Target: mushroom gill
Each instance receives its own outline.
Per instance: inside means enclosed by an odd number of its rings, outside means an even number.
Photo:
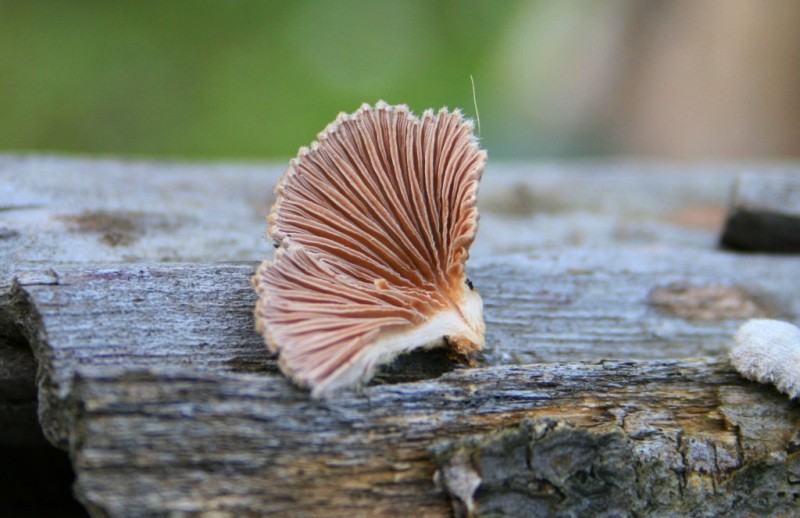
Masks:
[[[268,218],[268,233],[277,246],[273,262],[263,261],[253,280],[259,298],[255,311],[256,325],[271,350],[278,353],[282,370],[300,385],[311,387],[313,396],[326,396],[338,389],[368,381],[376,367],[411,349],[448,344],[464,355],[482,347],[484,330],[481,298],[466,279],[464,265],[478,226],[476,196],[486,157],[473,134],[473,125],[457,111],[427,111],[418,119],[404,105],[392,106],[379,101],[374,108],[364,104],[354,115],[340,114],[308,149],[303,147],[276,188],[277,199]]]

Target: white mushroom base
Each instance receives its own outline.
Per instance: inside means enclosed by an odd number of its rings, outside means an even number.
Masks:
[[[370,347],[366,347],[325,380],[313,387],[312,396],[325,398],[346,387],[359,385],[369,380],[379,365],[388,364],[399,355],[420,348],[425,349],[446,345],[445,337],[452,341],[474,344],[478,350],[484,343],[484,325],[482,315],[483,303],[477,292],[469,291],[465,295],[461,305],[456,309],[440,312],[419,327],[405,332],[387,332],[380,336]]]

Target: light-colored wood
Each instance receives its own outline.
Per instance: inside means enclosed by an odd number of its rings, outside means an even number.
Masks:
[[[3,272],[17,262],[63,263],[67,262],[256,261],[272,252],[265,236],[265,216],[274,198],[271,192],[287,164],[197,163],[74,158],[50,156],[0,155],[0,283],[11,281]],[[651,244],[712,249],[716,244],[730,193],[740,165],[682,165],[635,162],[595,162],[531,163],[489,163],[483,178],[479,198],[481,226],[471,254],[475,258],[568,245]]]

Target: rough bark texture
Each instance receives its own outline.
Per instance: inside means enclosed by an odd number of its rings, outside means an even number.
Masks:
[[[702,430],[702,421],[695,416],[695,422],[685,428],[679,425],[681,406],[665,413],[661,406],[644,404],[642,408],[612,408],[618,419],[586,426],[577,426],[551,418],[525,419],[519,427],[459,441],[437,449],[437,480],[449,491],[457,516],[678,516],[791,516],[797,514],[797,501],[800,496],[800,454],[797,450],[798,430],[785,428],[784,414],[788,412],[793,420],[799,417],[796,408],[787,401],[776,399],[767,403],[735,387],[717,386],[718,406],[711,405],[706,424],[713,430]],[[750,443],[746,430],[736,433],[735,429],[755,417],[747,406],[757,404],[763,411],[771,404],[759,428],[760,438],[771,437],[771,456],[755,455],[747,449]]]
[[[723,245],[735,249],[754,251],[792,253],[800,253],[800,178],[795,174],[761,174],[751,173],[741,176],[737,182],[721,240]]]
[[[530,441],[535,461],[526,473],[526,453],[479,450],[479,475],[488,482],[480,488],[477,513],[537,515],[539,510],[555,510],[567,515],[586,513],[612,498],[623,516],[648,511],[726,516],[758,510],[768,515],[795,509],[800,468],[796,452],[798,412],[793,404],[769,388],[745,383],[725,365],[699,361],[610,362],[512,366],[452,372],[437,380],[375,387],[328,402],[314,402],[275,375],[205,373],[183,369],[78,369],[69,412],[71,453],[78,476],[77,494],[93,513],[132,516],[210,511],[308,516],[439,516],[448,514],[448,500],[433,483],[435,468],[429,450],[441,442],[515,426],[528,417],[573,422],[580,432],[558,423],[553,436],[513,439],[519,447]],[[515,493],[516,476],[533,483]],[[611,477],[621,477],[608,492]]]
[[[303,516],[446,515],[453,510],[479,515],[588,514],[797,515],[799,422],[797,406],[772,388],[742,380],[724,361],[724,351],[735,328],[748,317],[765,316],[800,322],[800,261],[791,256],[740,255],[713,250],[737,167],[699,167],[679,172],[672,166],[631,164],[489,165],[481,192],[481,228],[469,264],[470,276],[486,302],[487,346],[477,369],[463,369],[438,350],[400,357],[363,390],[341,394],[327,402],[312,401],[280,374],[252,326],[253,293],[249,278],[269,247],[262,237],[270,190],[283,167],[169,164],[0,155],[0,410],[0,447],[31,441],[43,445],[34,411],[47,438],[68,451],[77,476],[75,491],[88,510],[98,516],[180,515],[219,511],[233,515],[278,513]],[[14,416],[9,400],[25,410]],[[39,398],[33,387],[34,360]]]

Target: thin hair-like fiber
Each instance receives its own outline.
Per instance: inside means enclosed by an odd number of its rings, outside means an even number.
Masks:
[[[474,78],[470,73],[471,86],[472,85],[473,102],[475,110],[477,128],[478,130],[478,137],[482,136],[481,135],[481,127],[480,118],[477,101],[476,92],[476,88]]]

